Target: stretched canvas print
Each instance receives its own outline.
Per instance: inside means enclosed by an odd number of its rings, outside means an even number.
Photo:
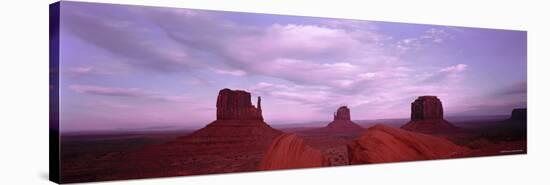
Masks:
[[[521,31],[295,16],[76,2],[64,1],[50,5],[50,179],[58,183],[66,183],[288,169],[504,155],[527,154],[527,31]]]

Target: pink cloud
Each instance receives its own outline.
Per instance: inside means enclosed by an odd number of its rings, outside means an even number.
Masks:
[[[438,71],[434,73],[430,73],[425,77],[424,82],[426,83],[453,82],[460,82],[463,78],[463,72],[466,71],[468,66],[465,64],[459,64],[455,65],[439,69]],[[446,84],[444,83],[439,83],[442,84]]]
[[[135,97],[144,96],[146,93],[137,88],[124,88],[108,87],[89,85],[71,85],[69,88],[74,91],[81,93],[100,95],[109,96],[118,96]]]
[[[253,75],[258,74],[284,79],[298,83],[302,83],[314,85],[343,86],[357,75],[366,72],[364,66],[369,63],[387,61],[377,59],[395,59],[391,56],[372,52],[378,50],[371,42],[364,42],[365,37],[375,40],[380,36],[368,36],[363,29],[361,35],[356,32],[327,26],[301,25],[290,24],[286,25],[275,24],[258,33],[240,37],[220,43],[225,49],[226,56],[231,57],[226,62],[237,70],[243,70]],[[357,66],[358,62],[363,64]]]
[[[243,76],[247,74],[247,72],[242,70],[230,70],[218,69],[214,69],[214,72],[220,74],[235,76]]]
[[[188,96],[184,95],[165,95],[149,91],[144,90],[137,88],[127,88],[113,87],[90,85],[72,85],[68,88],[79,93],[95,95],[103,96],[124,97],[135,98],[139,98],[153,100],[171,102],[182,102],[188,100]]]
[[[431,28],[431,29],[426,30],[423,34],[416,37],[407,38],[400,40],[395,43],[395,47],[400,51],[403,53],[408,52],[421,50],[429,46],[436,44],[440,44],[446,41],[454,39],[454,36],[442,29]]]
[[[350,48],[360,45],[360,42],[344,30],[310,25],[296,25],[292,24],[284,25],[274,24],[266,30],[265,34],[258,37],[244,38],[244,42],[249,42],[248,39],[252,39],[255,44],[252,46],[264,51],[262,54],[266,53],[280,56],[281,54],[286,55],[293,53],[320,54],[327,52],[342,52]]]
[[[66,70],[66,74],[74,76],[78,76],[88,74],[89,74],[94,71],[93,70],[91,67],[71,67]]]
[[[262,69],[262,65],[268,64],[274,62],[280,65],[294,61],[298,62],[307,60],[312,60],[317,58],[325,60],[329,58],[338,58],[347,57],[354,55],[354,51],[359,51],[362,46],[361,42],[352,35],[344,30],[310,25],[298,25],[290,24],[286,25],[274,24],[253,34],[245,35],[238,35],[224,42],[216,43],[221,45],[226,56],[230,58],[227,62],[231,65],[236,66],[254,66],[246,68],[252,71]],[[312,66],[308,62],[306,65]]]
[[[456,73],[464,71],[469,66],[465,64],[457,64],[457,65],[446,67],[442,69],[440,69],[440,72],[445,72]]]

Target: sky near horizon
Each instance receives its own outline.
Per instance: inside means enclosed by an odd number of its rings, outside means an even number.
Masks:
[[[215,120],[216,93],[222,88],[241,89],[252,93],[254,104],[256,96],[261,96],[264,118],[268,124],[279,124],[331,120],[332,114],[339,106],[348,105],[353,120],[396,118],[409,118],[410,104],[417,96],[434,95],[441,99],[446,116],[457,115],[496,115],[509,114],[513,108],[527,107],[527,32],[520,31],[471,28],[308,17],[136,6],[67,2],[61,2],[60,78],[60,131],[107,130],[124,130],[172,127],[201,127]]]

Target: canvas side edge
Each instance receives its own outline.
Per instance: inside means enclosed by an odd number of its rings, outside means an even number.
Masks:
[[[60,1],[49,5],[49,180],[56,183],[60,183],[60,146],[59,131],[60,133],[59,124],[59,61],[60,21]]]

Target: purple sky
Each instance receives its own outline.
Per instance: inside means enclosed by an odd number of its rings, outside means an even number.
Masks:
[[[501,30],[350,20],[227,12],[70,2],[61,2],[61,79],[61,131],[159,128],[178,127],[200,127],[215,119],[215,102],[218,91],[223,88],[242,89],[252,93],[253,97],[262,96],[262,106],[265,120],[271,124],[279,124],[326,120],[330,120],[334,111],[341,105],[349,105],[353,119],[409,118],[411,102],[420,95],[436,95],[442,100],[446,116],[459,115],[484,115],[509,114],[514,107],[526,107],[527,37],[526,32]]]

